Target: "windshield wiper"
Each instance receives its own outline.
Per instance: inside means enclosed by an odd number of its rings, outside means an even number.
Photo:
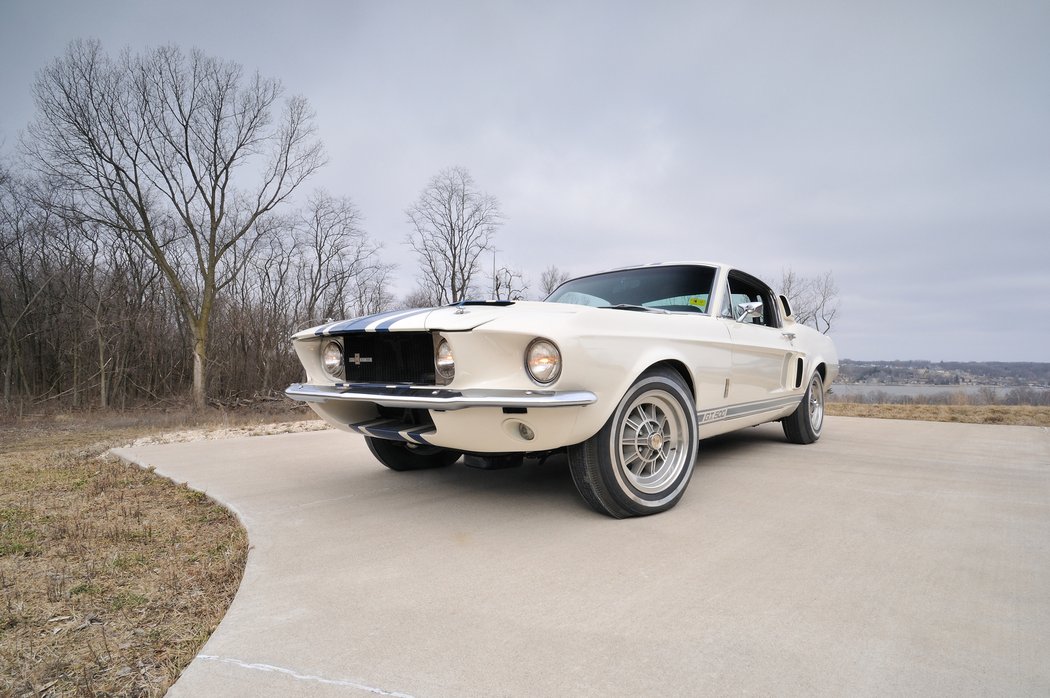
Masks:
[[[649,312],[664,314],[669,314],[669,311],[664,309],[647,307],[642,305],[626,304],[614,304],[616,305],[600,306],[602,308],[626,310],[634,311]]]

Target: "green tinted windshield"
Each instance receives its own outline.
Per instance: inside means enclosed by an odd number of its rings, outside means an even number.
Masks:
[[[659,310],[693,312],[707,312],[715,273],[714,267],[683,265],[679,266],[657,266],[627,269],[598,274],[568,281],[556,289],[546,300],[550,302],[567,303],[598,307],[637,306]]]

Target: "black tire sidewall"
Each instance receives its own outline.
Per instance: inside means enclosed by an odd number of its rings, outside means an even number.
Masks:
[[[809,406],[812,399],[812,393],[814,382],[819,380],[822,393],[823,391],[823,384],[822,379],[819,373],[815,373],[810,379],[807,389],[802,402],[799,408],[799,426],[806,438],[806,443],[812,443],[819,439],[823,428],[824,414],[823,395],[821,395],[821,424],[819,430],[813,427]]]
[[[693,472],[698,448],[697,436],[696,411],[691,394],[675,372],[660,370],[644,374],[634,383],[621,400],[609,420],[599,433],[598,456],[602,481],[610,495],[622,506],[636,514],[655,513],[673,507],[684,493]],[[685,414],[685,426],[687,442],[686,462],[675,480],[658,493],[645,493],[633,487],[623,472],[623,466],[617,455],[619,447],[619,427],[626,411],[639,394],[659,388],[680,404]]]
[[[398,471],[406,471],[427,469],[448,466],[458,458],[460,453],[437,447],[423,447],[419,453],[414,452],[403,442],[380,439],[373,437],[365,437],[367,445],[374,457],[390,469]]]
[[[825,408],[825,398],[823,386],[823,380],[818,372],[811,378],[810,383],[805,396],[806,412],[805,416],[807,429],[814,442],[819,438],[822,432],[823,424],[826,415]],[[820,398],[821,409],[820,428],[814,428],[810,417],[808,408],[809,402],[812,398],[812,391],[815,380],[820,382],[821,395]]]
[[[824,395],[821,396],[822,405],[821,426],[817,431],[813,427],[809,411],[809,407],[812,396],[813,381],[818,380],[823,394],[823,378],[818,372],[809,378],[806,391],[795,411],[783,421],[785,434],[790,442],[805,445],[812,444],[820,438],[825,417],[824,406]]]

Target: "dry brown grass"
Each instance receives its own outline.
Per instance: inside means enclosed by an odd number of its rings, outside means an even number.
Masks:
[[[273,420],[274,414],[233,416],[214,414],[114,414],[10,420],[0,424],[0,695],[161,695],[198,651],[223,616],[239,584],[247,552],[246,533],[230,513],[201,494],[101,454],[110,448],[143,436],[183,426],[223,426]]]
[[[1050,407],[989,405],[985,406],[957,405],[923,405],[869,404],[830,402],[826,405],[827,414],[831,415],[905,420],[1036,426],[1050,426]]]

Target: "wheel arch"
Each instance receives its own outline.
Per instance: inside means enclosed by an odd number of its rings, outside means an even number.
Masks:
[[[820,374],[823,382],[826,382],[827,378],[827,366],[825,362],[820,360],[815,368],[815,371]]]
[[[595,435],[567,449],[570,472],[580,495],[594,510],[616,518],[654,514],[675,506],[684,493],[693,473],[699,444],[692,376],[684,363],[670,359],[662,359],[648,364],[634,378],[607,421]],[[651,441],[654,435],[661,436],[657,442]]]
[[[667,368],[672,370],[679,374],[688,388],[695,401],[696,393],[693,376],[685,364],[681,361],[669,358],[651,364],[638,374],[632,383],[645,373],[652,370],[662,368]]]

